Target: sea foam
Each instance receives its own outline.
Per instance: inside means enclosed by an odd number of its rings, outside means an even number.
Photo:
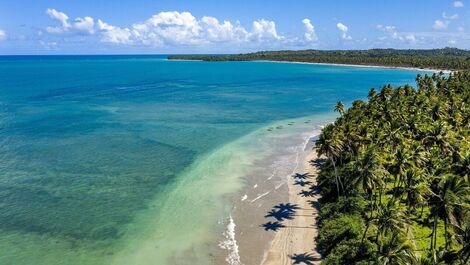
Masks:
[[[235,238],[235,228],[236,226],[234,221],[231,215],[230,214],[229,221],[226,231],[223,233],[225,237],[225,240],[221,241],[218,245],[223,249],[225,249],[230,251],[229,255],[226,258],[227,263],[231,265],[243,265],[240,260],[239,249],[237,242]]]

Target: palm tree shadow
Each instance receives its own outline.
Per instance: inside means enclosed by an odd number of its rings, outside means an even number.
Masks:
[[[318,201],[309,200],[308,203],[314,208],[318,210],[320,210],[320,202]]]
[[[308,181],[298,180],[296,180],[294,184],[295,185],[297,185],[303,187],[312,183],[313,182]]]
[[[317,186],[313,186],[309,189],[311,190],[303,190],[297,194],[300,195],[303,197],[313,197],[315,195],[319,194],[319,188]]]
[[[289,257],[293,260],[293,264],[299,264],[314,265],[314,264],[315,261],[319,261],[319,258],[314,257],[312,254],[304,253],[300,253],[302,254],[295,254]]]
[[[294,179],[298,179],[303,180],[308,178],[309,177],[308,173],[295,173],[293,176]]]
[[[312,166],[319,167],[327,161],[325,159],[317,158],[318,159],[311,160],[310,163]]]
[[[261,225],[261,227],[263,227],[265,231],[275,231],[275,232],[279,230],[280,228],[284,228],[286,226],[281,223],[277,221],[273,222],[268,222],[264,224]]]
[[[277,209],[280,211],[285,211],[294,212],[300,208],[297,204],[285,203],[281,203],[277,205],[276,205],[272,208]]]
[[[295,211],[281,210],[277,210],[273,209],[266,215],[265,216],[266,218],[271,217],[275,218],[277,221],[292,220],[294,217]]]

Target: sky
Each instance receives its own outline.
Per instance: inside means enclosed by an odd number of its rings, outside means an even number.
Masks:
[[[90,0],[0,0],[0,54],[6,55],[23,54],[163,54],[238,53],[265,50],[296,49],[320,49],[421,48],[432,48],[453,47],[470,49],[470,0],[289,0],[198,0],[122,0],[118,1]]]

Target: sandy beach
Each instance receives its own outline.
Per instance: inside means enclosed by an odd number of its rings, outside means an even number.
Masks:
[[[283,226],[276,233],[268,251],[263,260],[262,265],[286,265],[294,263],[316,264],[320,264],[320,255],[315,248],[315,239],[317,235],[316,216],[317,218],[320,197],[316,190],[310,191],[310,185],[316,185],[317,167],[311,164],[311,161],[315,161],[317,158],[316,152],[308,145],[305,152],[304,161],[301,172],[288,179],[289,202],[293,207],[295,212],[292,215],[293,219],[288,219],[283,222]],[[304,192],[310,192],[310,194],[303,195]]]
[[[311,62],[289,61],[285,61],[265,60],[256,60],[259,62],[264,62],[283,63],[302,64],[321,65],[340,66],[349,67],[370,68],[392,69],[410,70],[414,71],[433,72],[442,72],[446,74],[452,73],[454,71],[442,69],[425,68],[409,67],[391,66],[371,65],[363,64],[365,65],[359,64],[350,64],[328,63],[317,63]]]

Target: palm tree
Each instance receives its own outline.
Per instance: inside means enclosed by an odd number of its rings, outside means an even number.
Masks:
[[[383,186],[383,178],[388,172],[383,168],[382,163],[376,149],[374,148],[370,148],[365,151],[360,153],[358,159],[355,161],[351,161],[350,164],[353,168],[353,173],[352,171],[350,175],[353,177],[352,181],[354,186],[362,189],[369,197],[369,199],[372,199],[372,192],[378,188],[380,192],[379,196],[381,197],[381,193]]]
[[[337,194],[339,198],[340,195],[340,184],[342,187],[342,183],[337,171],[336,164],[336,160],[342,150],[343,146],[343,142],[339,136],[339,132],[335,129],[334,125],[330,124],[324,128],[322,133],[319,138],[316,142],[316,147],[318,155],[326,155],[332,164],[334,169],[335,176],[337,189]]]
[[[437,225],[438,217],[440,217],[444,220],[445,236],[445,247],[448,249],[450,245],[448,232],[448,227],[449,223],[457,227],[460,225],[462,217],[461,211],[463,207],[468,207],[468,203],[470,191],[468,185],[459,176],[448,174],[440,177],[440,182],[436,185],[432,191],[432,196],[429,203],[431,207],[431,214],[434,218],[431,241],[431,250],[436,250],[437,230]]]
[[[465,224],[465,228],[457,228],[457,240],[461,243],[462,247],[458,252],[459,257],[462,262],[462,264],[468,264],[467,262],[469,261],[470,257],[470,221],[469,221]]]
[[[403,228],[409,223],[408,218],[402,206],[397,201],[392,199],[384,206],[378,208],[375,218],[373,221],[376,224],[377,228],[376,242],[378,242],[379,234],[386,234],[389,232],[395,233],[396,232],[404,232]]]
[[[335,107],[335,111],[339,112],[342,117],[344,113],[344,104],[340,101],[338,101]]]
[[[383,265],[407,265],[415,263],[416,259],[413,253],[413,249],[410,243],[398,233],[394,232],[389,235],[381,237],[377,254],[379,263]]]

